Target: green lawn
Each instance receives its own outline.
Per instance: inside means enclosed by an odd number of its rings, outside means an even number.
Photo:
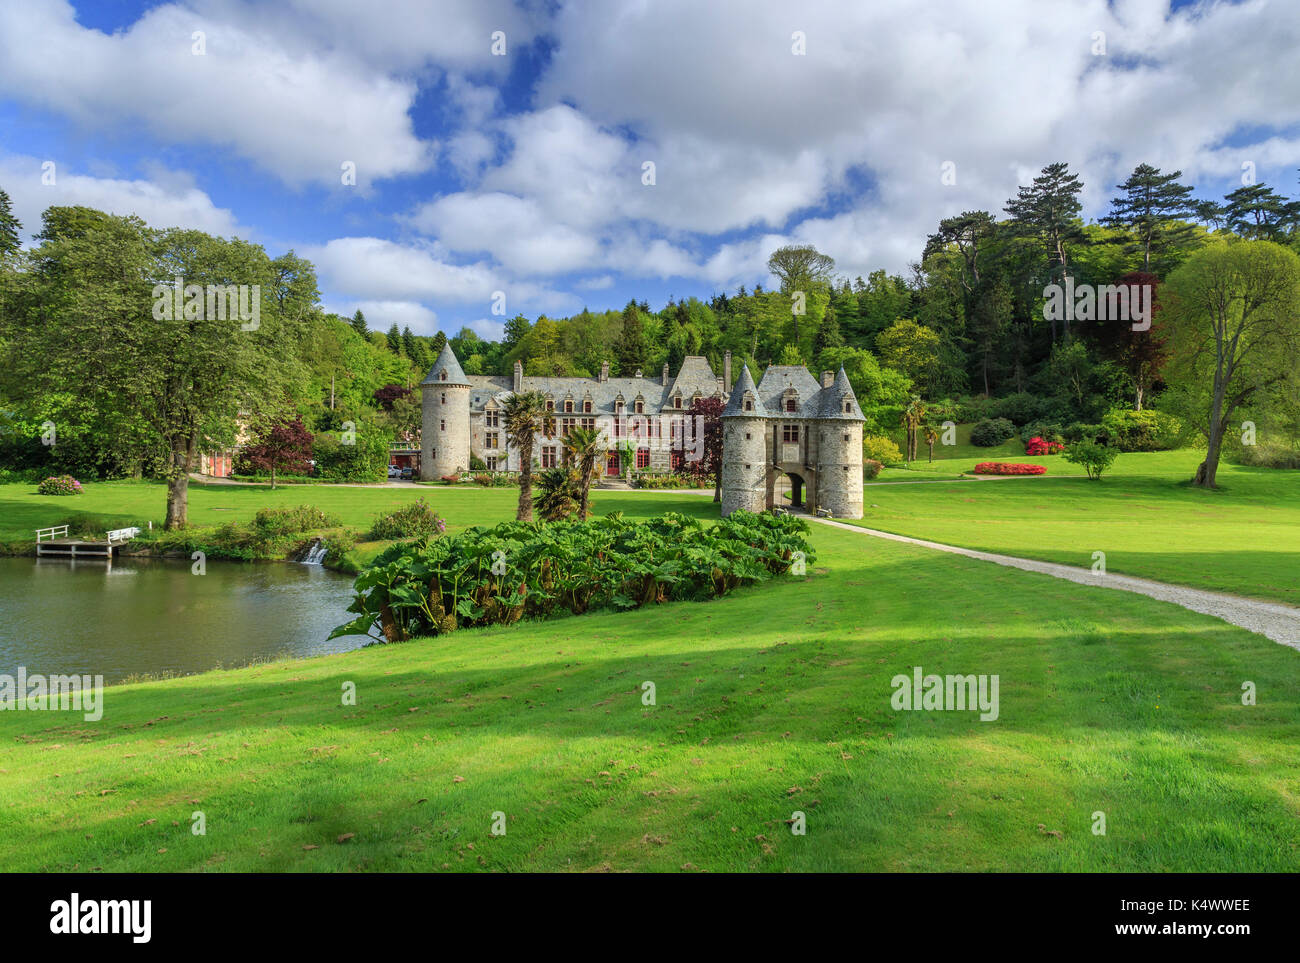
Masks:
[[[904,467],[885,468],[875,482],[918,480],[937,477],[956,477],[971,470],[978,462],[997,461],[1049,465],[1061,472],[1083,472],[1080,468],[1065,463],[1059,458],[1028,457],[1024,453],[1024,444],[1016,436],[996,447],[986,448],[970,444],[971,424],[955,425],[954,445],[945,445],[937,441],[933,450],[933,459],[922,433],[918,443],[918,459]],[[901,429],[890,433],[889,437],[898,445],[900,452],[905,451],[904,434]]]
[[[1150,600],[814,526],[817,562],[806,578],[783,579],[718,601],[524,624],[332,656],[109,689],[102,723],[70,714],[0,713],[0,870],[966,870],[1300,870],[1300,697],[1295,682],[1300,654],[1219,621]],[[889,679],[919,664],[926,672],[999,675],[1000,718],[987,723],[966,712],[894,712]],[[699,495],[598,493],[597,510],[712,512]],[[447,516],[460,524],[506,517],[508,492],[446,492]],[[335,510],[369,511],[351,490],[337,490]],[[784,821],[806,812],[809,833],[793,837]],[[1241,683],[1258,686],[1259,705],[1240,705]],[[358,706],[339,704],[344,682],[357,684]],[[207,836],[189,832],[195,810],[206,814]],[[507,835],[491,836],[491,816],[506,813]],[[657,706],[641,705],[644,681],[657,686]],[[1107,836],[1089,831],[1096,811],[1106,812]],[[225,490],[198,495],[196,509],[210,499],[244,497]]]
[[[1300,605],[1300,472],[1220,465],[1218,491],[1206,492],[1186,484],[1203,455],[1195,450],[1121,455],[1101,481],[1055,475],[1075,469],[1058,456],[1031,460],[1050,465],[1048,476],[931,484],[871,486],[865,491],[863,526],[960,546],[1088,567],[1093,564],[1093,552],[1104,551],[1107,571]]]

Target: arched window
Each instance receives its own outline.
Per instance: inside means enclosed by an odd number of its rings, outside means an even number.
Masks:
[[[447,374],[446,370],[442,370],[439,375],[439,380],[443,381],[447,381]]]

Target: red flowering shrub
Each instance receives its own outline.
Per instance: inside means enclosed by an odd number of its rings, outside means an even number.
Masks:
[[[1049,441],[1037,436],[1033,436],[1028,442],[1026,446],[1026,454],[1033,456],[1053,455],[1062,452],[1065,446],[1059,442]]]
[[[1046,466],[1017,463],[986,462],[977,464],[972,471],[976,474],[999,475],[1040,475],[1046,473]]]

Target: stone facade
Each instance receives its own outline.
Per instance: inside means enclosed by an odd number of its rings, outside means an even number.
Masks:
[[[791,507],[811,511],[824,510],[836,517],[861,518],[863,513],[862,430],[865,419],[842,367],[838,373],[824,372],[819,383],[803,366],[769,366],[758,386],[744,367],[723,414],[724,450],[721,498],[723,516],[737,510],[761,511],[777,505],[776,480],[787,475],[791,484]]]
[[[836,517],[861,518],[863,506],[862,441],[864,418],[844,370],[823,373],[820,383],[802,366],[769,366],[756,386],[746,365],[731,391],[730,353],[725,356],[723,375],[718,377],[704,357],[688,356],[674,378],[665,365],[659,378],[645,378],[639,370],[630,378],[610,378],[607,363],[597,378],[525,377],[518,362],[512,377],[466,375],[448,344],[421,384],[423,413],[421,475],[433,479],[469,469],[471,454],[493,470],[519,471],[519,452],[507,442],[503,404],[513,392],[536,390],[545,396],[557,422],[555,436],[535,438],[534,457],[540,468],[552,467],[562,459],[561,439],[570,427],[596,427],[612,450],[631,444],[636,450],[634,467],[669,472],[684,447],[673,435],[696,399],[715,396],[727,402],[723,416],[722,515],[738,510],[762,511],[777,505],[776,484],[783,475],[791,479],[791,507],[827,511]],[[608,456],[601,475],[618,475],[627,468],[616,449]]]
[[[562,455],[560,440],[570,427],[597,428],[612,450],[631,444],[636,450],[634,467],[665,473],[674,468],[674,429],[698,398],[717,397],[725,401],[730,380],[730,353],[725,356],[722,377],[715,374],[705,357],[688,356],[674,377],[665,364],[659,377],[647,378],[639,370],[631,377],[610,377],[607,362],[597,378],[525,376],[518,362],[512,377],[466,375],[448,344],[422,382],[422,477],[430,479],[469,469],[471,454],[493,470],[519,471],[519,451],[507,442],[503,404],[513,392],[537,390],[547,398],[556,422],[555,437],[536,436],[533,457],[541,469],[558,463]],[[622,455],[614,451],[602,467],[601,475],[620,475],[628,466],[622,464]]]

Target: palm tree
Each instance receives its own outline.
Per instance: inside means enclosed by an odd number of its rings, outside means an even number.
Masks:
[[[563,440],[567,458],[577,467],[580,487],[579,510],[579,519],[586,519],[588,515],[589,493],[598,459],[606,452],[607,448],[598,429],[573,428]]]
[[[929,451],[928,462],[933,463],[933,451],[934,445],[938,439],[938,429],[932,424],[928,424],[924,426],[924,433],[927,443]]]
[[[505,426],[508,444],[516,448],[520,461],[520,489],[517,511],[517,521],[531,521],[533,517],[532,474],[533,448],[536,434],[540,432],[550,433],[554,431],[554,416],[546,411],[546,400],[543,393],[533,390],[512,394],[504,404]]]
[[[919,395],[913,395],[910,402],[903,411],[899,421],[906,428],[906,460],[910,462],[916,459],[917,445],[917,433],[919,426],[923,423],[926,413],[926,407]]]

